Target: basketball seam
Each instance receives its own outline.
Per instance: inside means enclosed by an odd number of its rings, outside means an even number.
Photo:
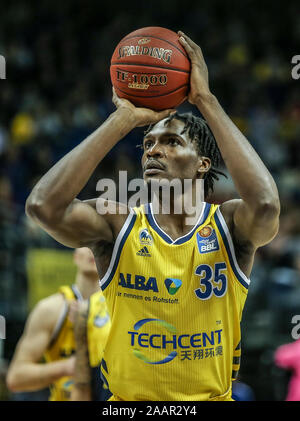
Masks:
[[[187,84],[185,84],[180,86],[174,90],[170,91],[169,92],[157,95],[147,96],[143,96],[135,95],[131,93],[124,91],[117,86],[115,86],[116,89],[123,93],[124,93],[129,96],[140,98],[148,99],[149,98],[154,98],[164,96],[166,96],[175,92],[183,88],[183,87],[190,86]]]
[[[141,35],[136,35],[129,37],[125,37],[125,38],[121,40],[119,44],[126,40],[134,38],[147,37],[149,37],[157,39],[165,42],[171,45],[177,49],[183,56],[189,60],[187,53],[183,52],[181,49],[171,42],[162,38],[156,36],[143,34],[139,34]]]
[[[143,63],[134,63],[116,62],[112,62],[111,65],[117,65],[136,66],[140,66],[157,68],[162,69],[166,71],[167,70],[178,71],[190,74],[190,71],[185,70],[177,68],[164,67],[155,65],[151,65]],[[121,70],[125,70],[123,69],[118,69]],[[138,73],[137,71],[136,73]]]

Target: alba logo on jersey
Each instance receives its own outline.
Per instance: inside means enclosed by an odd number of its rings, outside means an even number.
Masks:
[[[148,279],[142,275],[138,275],[127,274],[120,273],[119,284],[117,284],[125,288],[133,289],[141,291],[147,291],[151,290],[154,292],[158,292],[158,288],[156,278],[154,277],[149,277]]]
[[[143,229],[142,229],[139,234],[139,239],[141,244],[151,246],[153,242],[153,239],[150,233],[149,233],[147,228]]]
[[[121,271],[120,274],[119,281],[118,285],[124,288],[133,289],[141,291],[148,291],[159,292],[158,285],[157,281],[155,277],[150,277],[148,278],[142,275],[136,274],[135,275],[128,273],[124,275]],[[172,295],[176,294],[183,282],[179,279],[173,278],[168,278],[164,280],[165,286],[169,294]]]

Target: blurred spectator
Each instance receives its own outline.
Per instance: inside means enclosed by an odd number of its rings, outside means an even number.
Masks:
[[[300,339],[292,343],[280,346],[277,350],[275,354],[275,361],[278,366],[284,369],[291,370],[292,372],[292,377],[289,384],[288,391],[286,398],[286,401],[300,401]]]

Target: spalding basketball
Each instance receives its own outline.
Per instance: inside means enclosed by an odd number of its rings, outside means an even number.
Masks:
[[[174,108],[178,106],[188,94],[190,71],[191,65],[186,52],[178,40],[179,36],[174,31],[159,27],[145,27],[129,34],[120,41],[112,55],[110,71],[112,83],[118,96],[129,100],[136,106],[149,108],[155,110],[160,110]]]

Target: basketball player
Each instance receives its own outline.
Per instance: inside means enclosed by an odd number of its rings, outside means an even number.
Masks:
[[[250,281],[249,278],[256,249],[269,242],[277,233],[280,208],[277,188],[271,175],[247,140],[226,114],[209,88],[207,68],[200,47],[180,31],[180,41],[190,57],[192,66],[188,101],[199,109],[206,121],[190,115],[178,115],[169,110],[159,112],[135,107],[129,101],[112,96],[117,108],[101,126],[55,165],[36,185],[27,201],[27,213],[58,241],[70,247],[90,247],[94,254],[98,268],[102,287],[112,319],[112,324],[103,358],[102,372],[113,395],[112,400],[163,400],[167,401],[188,400],[232,400],[231,381],[236,378],[240,363],[241,347],[240,321]],[[201,202],[196,210],[197,223],[193,226],[187,225],[186,214],[154,212],[151,204],[132,209],[118,203],[118,213],[97,214],[96,200],[82,201],[75,199],[98,165],[115,144],[134,128],[151,124],[143,142],[142,167],[145,181],[180,178],[192,180],[194,190],[197,178],[204,179],[206,195],[213,189],[213,183],[219,174],[217,168],[221,153],[241,199],[230,200],[219,206]],[[175,199],[183,200],[183,195]]]
[[[99,370],[104,345],[110,325],[106,304],[102,293],[99,289],[98,276],[93,255],[88,248],[80,248],[75,250],[74,261],[78,269],[75,284],[71,286],[62,286],[57,293],[40,301],[33,310],[27,321],[23,335],[19,341],[7,375],[7,384],[9,389],[14,392],[34,391],[50,386],[50,401],[61,401],[70,400],[73,383],[76,361],[75,357],[76,345],[74,337],[74,324],[71,320],[78,309],[74,308],[74,303],[80,302],[82,306],[86,305],[84,300],[89,300],[89,312],[86,319],[85,331],[89,345],[89,366],[85,373],[85,389],[88,389],[90,397],[98,396],[99,400],[106,400],[107,394],[102,388],[102,383],[98,384],[98,390],[93,389],[92,385],[96,386],[93,378]],[[74,379],[78,383],[79,391],[83,384],[82,376]],[[77,394],[78,401],[82,399],[81,395]],[[46,363],[40,362],[43,356]],[[102,393],[106,399],[100,399]]]

